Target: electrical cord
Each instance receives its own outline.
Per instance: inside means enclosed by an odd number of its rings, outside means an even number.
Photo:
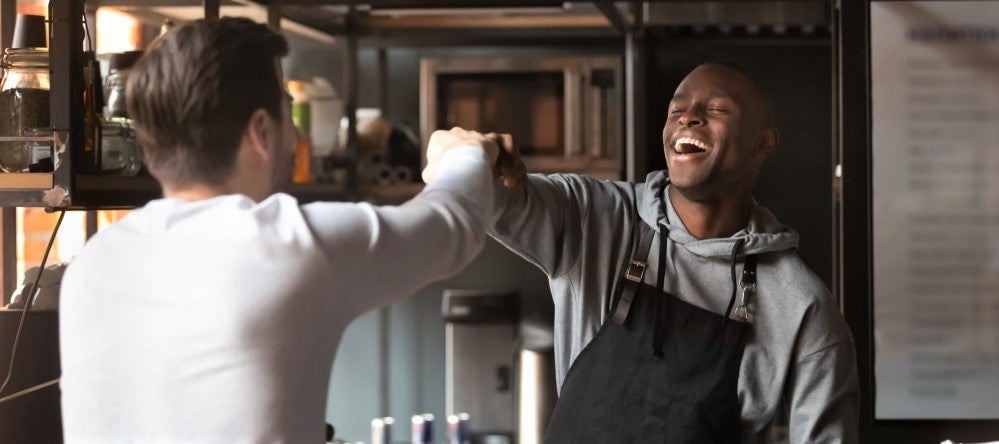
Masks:
[[[65,214],[65,209],[60,214],[52,233],[39,267],[39,271],[32,285],[21,291],[23,296],[24,304],[11,351],[7,374],[3,382],[0,386],[0,395],[4,392],[12,377],[17,355],[18,348],[26,317],[31,308],[40,279],[45,270],[46,262]],[[41,389],[58,382],[59,378],[30,388],[6,397],[0,398],[0,403],[5,402],[31,392]],[[86,15],[85,13],[82,19],[86,37],[86,42],[89,50],[93,51],[94,47]]]
[[[39,271],[32,285],[21,291],[24,304],[12,347],[7,374],[3,382],[0,386],[0,396],[4,392],[12,377],[17,355],[18,348],[26,316],[31,309],[40,279],[45,270],[46,262],[65,214],[65,209],[60,214],[47,245],[39,267]],[[58,383],[59,377],[51,381],[32,387],[9,396],[0,398],[0,403],[4,402]],[[86,42],[89,50],[94,52],[94,45],[85,13],[82,19],[86,37]],[[27,296],[23,296],[26,292]]]
[[[57,378],[51,380],[44,383],[39,384],[9,395],[0,398],[0,404],[20,397],[34,392],[48,387],[60,383],[61,378],[57,377]]]
[[[10,360],[6,377],[0,387],[0,394],[2,394],[10,381],[12,377],[17,355],[18,347],[26,317],[34,301],[34,297],[41,277],[45,269],[46,262],[65,214],[65,209],[60,214],[47,245],[39,267],[39,271],[32,285],[22,290],[22,298],[24,304],[12,347],[10,356]]]

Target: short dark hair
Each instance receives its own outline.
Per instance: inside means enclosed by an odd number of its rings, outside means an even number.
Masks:
[[[737,63],[725,60],[705,60],[697,66],[711,65],[719,66],[734,72],[745,78],[752,88],[752,97],[750,97],[758,108],[760,115],[756,116],[764,127],[776,127],[776,109],[772,95],[750,72],[746,67]]]
[[[276,62],[289,51],[284,37],[265,26],[244,18],[198,19],[179,27],[156,39],[130,72],[126,93],[127,110],[133,120],[149,171],[162,183],[177,187],[198,182],[220,186],[231,174],[242,135],[252,114],[260,108],[277,120],[281,121],[283,86]]]

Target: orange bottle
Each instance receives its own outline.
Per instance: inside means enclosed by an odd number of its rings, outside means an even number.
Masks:
[[[310,108],[308,98],[304,90],[304,83],[293,80],[288,82],[288,90],[292,98],[292,119],[299,132],[299,137],[296,147],[295,165],[294,174],[292,180],[295,183],[307,183],[312,181],[310,163],[312,148],[311,137],[309,137],[310,125]]]

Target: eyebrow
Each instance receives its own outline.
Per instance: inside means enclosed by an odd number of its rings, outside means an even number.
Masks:
[[[707,94],[708,99],[719,98],[726,98],[734,100],[735,96],[722,90],[712,89],[707,91],[706,96]],[[677,93],[672,97],[671,102],[678,100],[684,100],[689,97],[689,93],[684,92],[682,93]]]

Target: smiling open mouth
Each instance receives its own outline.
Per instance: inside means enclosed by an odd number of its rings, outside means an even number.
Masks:
[[[675,143],[673,148],[676,153],[681,154],[693,154],[705,152],[711,148],[704,142],[690,137],[680,137]]]

